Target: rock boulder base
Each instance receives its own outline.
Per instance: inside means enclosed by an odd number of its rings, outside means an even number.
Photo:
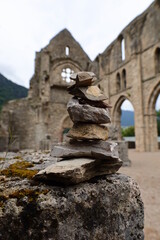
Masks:
[[[83,183],[70,187],[49,186],[42,184],[34,185],[22,180],[21,184],[17,181],[13,180],[13,186],[11,189],[11,183],[8,187],[10,191],[17,191],[24,188],[32,191],[42,193],[35,198],[30,199],[28,196],[16,196],[12,194],[14,197],[9,199],[3,203],[3,207],[0,208],[0,239],[5,240],[17,239],[26,240],[83,240],[143,240],[144,238],[143,228],[144,214],[143,203],[140,195],[140,191],[137,185],[131,178],[121,174],[113,174],[113,175],[94,178],[87,183]]]

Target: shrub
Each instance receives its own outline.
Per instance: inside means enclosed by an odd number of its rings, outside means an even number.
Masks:
[[[122,136],[125,137],[131,136],[135,136],[135,133],[134,126],[130,126],[126,128],[122,128],[121,130],[122,132]]]

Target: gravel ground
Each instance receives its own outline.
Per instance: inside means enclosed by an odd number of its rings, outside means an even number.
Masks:
[[[123,167],[118,171],[120,172],[132,177],[132,178],[136,180],[140,187],[144,204],[145,212],[145,240],[160,240],[160,152],[148,153],[150,152],[144,153],[139,153],[134,151],[136,150],[129,150],[129,158],[132,162],[132,166],[130,167]]]

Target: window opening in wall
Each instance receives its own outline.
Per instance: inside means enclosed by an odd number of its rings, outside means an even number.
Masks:
[[[158,137],[158,144],[160,149],[160,92],[159,94],[156,101],[155,106],[157,121],[157,129],[158,135],[157,133]]]
[[[121,78],[119,73],[117,73],[116,81],[117,93],[121,88]]]
[[[122,73],[123,87],[125,90],[127,86],[126,77],[126,71],[127,70],[123,69]]]
[[[64,69],[63,69],[61,73],[62,80],[68,83],[72,80],[70,80],[70,75],[74,73],[74,71],[72,69],[68,68]]]
[[[65,52],[66,56],[69,56],[70,50],[71,49],[67,46],[66,45]]]
[[[99,89],[103,90],[101,88],[101,86],[102,85],[98,84]]]
[[[123,37],[121,40],[121,51],[122,61],[126,60],[125,59],[125,41]]]
[[[156,65],[156,73],[160,73],[160,48],[157,48],[155,54],[155,60],[156,62],[155,61]]]
[[[40,114],[39,108],[37,108],[36,111],[36,122],[38,123],[39,122]]]
[[[128,148],[135,148],[135,128],[134,113],[134,109],[132,104],[129,100],[125,99],[120,108],[121,108],[121,112],[120,110],[121,116],[121,130],[122,138],[126,140],[128,143]]]

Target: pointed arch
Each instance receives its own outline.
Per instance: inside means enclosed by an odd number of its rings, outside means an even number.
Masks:
[[[116,76],[116,92],[119,92],[121,89],[121,77],[119,71]]]
[[[73,125],[73,124],[68,114],[66,114],[63,118],[61,122],[60,139],[59,137],[60,142],[64,141],[65,137],[65,136],[69,130]]]
[[[112,113],[113,111],[112,117],[114,115],[118,108],[119,109],[121,107],[122,103],[126,100],[130,101],[133,106],[133,107],[135,110],[134,105],[135,104],[133,104],[131,99],[125,94],[124,94],[120,96],[117,100],[115,104]]]
[[[65,55],[68,56],[70,55],[70,47],[67,45],[65,48]]]
[[[123,89],[126,89],[127,85],[126,74],[126,69],[123,69],[122,72],[122,79]]]
[[[125,61],[126,57],[126,53],[125,50],[126,46],[124,45],[126,45],[124,36],[122,35],[124,34],[120,34],[119,38],[118,36],[120,51],[120,61]]]
[[[121,43],[121,56],[123,62],[125,59],[125,40],[122,36]]]
[[[127,99],[128,99],[125,95],[121,95],[117,100],[113,109],[113,117],[115,113],[116,115],[117,110],[121,107],[122,103]]]
[[[160,93],[160,80],[154,87],[149,96],[148,105],[148,113],[150,114],[154,114],[155,112],[155,107],[156,101],[158,97],[158,96]]]
[[[135,109],[133,104],[132,103],[131,99],[127,96],[125,95],[121,95],[117,100],[113,108],[112,115],[112,123],[116,126],[117,126],[119,132],[118,133],[118,138],[121,139],[122,139],[121,132],[121,107],[122,103],[126,100],[130,101],[130,102],[132,105],[134,109]]]
[[[158,96],[160,93],[160,80],[154,87],[149,96],[147,108],[147,113],[146,117],[147,121],[146,122],[147,126],[147,130],[146,147],[147,151],[157,151],[158,149],[158,143],[157,139],[158,135],[157,128],[157,117],[156,113],[155,106]]]
[[[156,75],[158,73],[160,73],[160,48],[158,48],[160,47],[156,48],[155,53],[155,71]]]

